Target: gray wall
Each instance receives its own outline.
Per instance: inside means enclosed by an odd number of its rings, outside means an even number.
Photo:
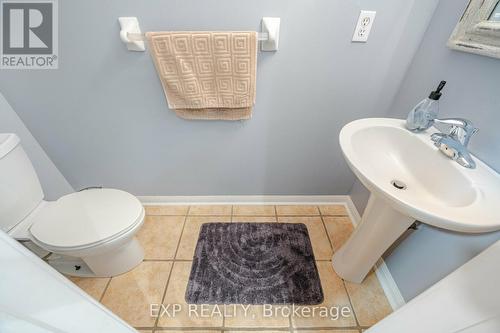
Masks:
[[[15,133],[20,137],[23,147],[30,158],[36,170],[45,193],[46,199],[51,200],[56,199],[65,194],[72,192],[72,188],[47,155],[26,127],[1,93],[0,94],[0,133]]]
[[[137,195],[295,194],[347,194],[354,180],[340,152],[337,138],[340,128],[350,120],[383,114],[389,106],[426,28],[438,0],[359,0],[355,1],[335,0],[260,0],[254,1],[232,0],[108,1],[59,1],[60,69],[51,71],[3,71],[0,77],[0,89],[75,189],[92,185],[101,185],[125,189]],[[181,120],[169,111],[149,54],[127,52],[118,37],[118,16],[138,16],[143,30],[258,30],[262,16],[280,16],[282,20],[280,51],[276,53],[261,53],[258,65],[257,100],[252,120],[245,122],[206,122]],[[378,14],[368,44],[355,44],[350,41],[360,9],[378,10]]]
[[[477,156],[498,171],[500,171],[500,106],[499,81],[500,77],[500,60],[449,50],[445,44],[469,0],[441,0],[433,18],[389,112],[391,117],[404,118],[412,107],[422,99],[443,79],[448,81],[440,106],[440,117],[464,117],[473,121],[481,131],[471,139],[470,150]],[[500,232],[480,235],[467,235],[454,233],[423,225],[400,245],[386,260],[388,266],[405,299],[409,300],[454,270],[500,238]],[[363,209],[365,191],[359,182],[351,190],[353,200]],[[429,164],[429,174],[432,175],[432,164]]]
[[[349,193],[350,197],[359,213],[361,215],[363,214],[369,199],[370,193],[359,180],[356,179],[354,182],[352,187]]]

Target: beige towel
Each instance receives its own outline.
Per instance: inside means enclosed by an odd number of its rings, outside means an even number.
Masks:
[[[257,32],[148,32],[146,35],[151,53],[166,96],[169,108],[175,110],[178,116],[188,119],[235,120],[249,119],[255,102],[256,82]]]

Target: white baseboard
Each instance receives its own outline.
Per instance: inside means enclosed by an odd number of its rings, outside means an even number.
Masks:
[[[191,204],[264,204],[316,204],[318,205],[335,203],[344,204],[351,198],[346,195],[296,195],[292,196],[282,195],[221,195],[219,196],[138,196],[139,200],[145,205],[168,205]]]
[[[394,311],[406,304],[406,302],[403,297],[387,266],[384,260],[381,257],[375,264],[375,272],[380,283],[389,302],[389,303]]]
[[[390,304],[393,310],[395,310],[406,304],[406,302],[403,297],[385,262],[381,257],[375,264],[375,272],[379,281]],[[356,207],[348,195],[348,200],[346,204],[347,209],[352,222],[356,226],[361,220],[361,216],[358,211]]]
[[[223,195],[221,196],[138,196],[139,200],[145,205],[174,205],[187,204],[191,205],[195,204],[199,205],[220,204],[313,204],[317,205],[330,204],[341,204],[346,206],[350,219],[355,226],[361,221],[361,217],[349,195],[298,195],[294,196],[278,195]],[[406,303],[383,259],[381,257],[375,265],[375,272],[387,298],[394,311]]]

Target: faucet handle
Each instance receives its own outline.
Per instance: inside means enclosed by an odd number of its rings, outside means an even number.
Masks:
[[[458,141],[466,147],[467,147],[469,141],[472,136],[477,133],[479,129],[473,126],[472,122],[466,119],[460,118],[445,118],[443,119],[435,119],[433,124],[436,129],[445,134],[448,135]]]
[[[473,127],[471,123],[470,126],[467,126],[460,131],[461,132],[459,136],[460,140],[465,147],[467,147],[469,142],[470,138],[479,131],[479,128]]]
[[[462,128],[465,130],[469,128],[473,128],[472,124],[469,120],[461,118],[449,118],[437,119],[438,118],[434,119],[433,126],[439,130],[441,132],[446,134],[450,134],[457,128]]]

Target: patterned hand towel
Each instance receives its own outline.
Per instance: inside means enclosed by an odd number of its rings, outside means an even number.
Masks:
[[[256,86],[257,32],[148,32],[146,34],[151,55],[153,59],[166,96],[169,108],[174,110],[178,116],[187,119],[229,120],[239,120],[251,118],[252,109],[255,102]]]

